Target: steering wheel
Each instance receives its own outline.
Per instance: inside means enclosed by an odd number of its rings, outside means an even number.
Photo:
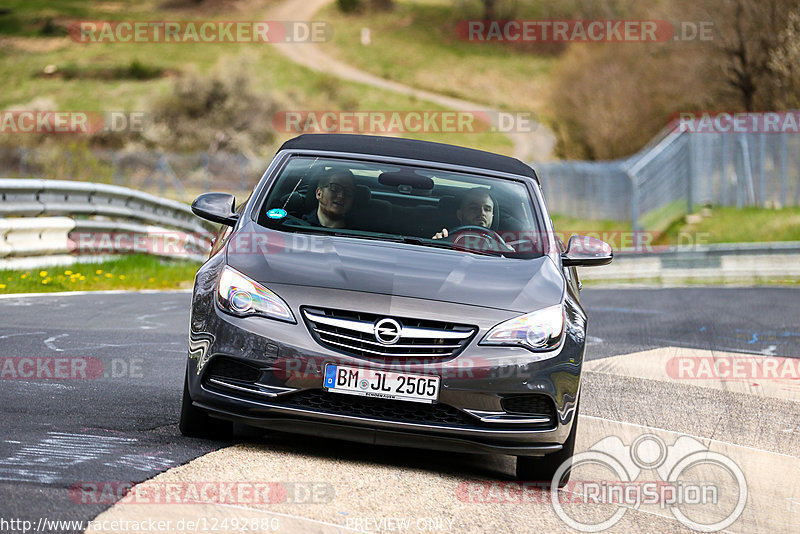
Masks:
[[[475,225],[464,225],[454,229],[449,233],[448,238],[454,246],[470,250],[482,250],[500,252],[515,252],[515,249],[506,243],[498,233],[486,227]],[[478,242],[470,241],[477,238]]]

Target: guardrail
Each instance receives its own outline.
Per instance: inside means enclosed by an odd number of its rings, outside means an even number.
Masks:
[[[203,261],[209,249],[216,226],[195,216],[188,205],[119,186],[86,182],[32,179],[0,179],[0,258],[12,259],[59,255],[62,262],[72,256],[83,254],[112,254],[138,252],[167,256],[174,256]]]
[[[754,282],[779,279],[786,280],[800,280],[800,242],[766,242],[760,243],[718,244],[677,246],[654,250],[616,250],[613,263],[600,269],[580,269],[580,279],[590,281],[639,281],[658,280],[663,283],[683,283],[690,280],[719,282]]]

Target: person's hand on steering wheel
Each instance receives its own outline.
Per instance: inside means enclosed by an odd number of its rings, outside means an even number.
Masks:
[[[456,246],[469,250],[473,249],[503,252],[513,252],[516,250],[507,244],[497,232],[488,228],[476,225],[464,225],[453,229],[451,233],[444,227],[441,232],[434,235],[432,239],[448,239]],[[482,240],[483,246],[477,247],[470,243],[471,246],[466,246],[467,239],[471,237],[477,238]]]

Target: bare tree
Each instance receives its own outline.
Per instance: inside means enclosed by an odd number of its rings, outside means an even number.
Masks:
[[[714,21],[716,33],[713,49],[717,52],[709,57],[709,61],[719,61],[719,66],[729,90],[734,92],[740,105],[747,111],[753,111],[757,109],[774,107],[776,99],[772,79],[775,74],[770,60],[778,44],[778,37],[785,28],[785,23],[792,7],[797,4],[794,0],[705,0],[701,3],[710,19]]]
[[[769,67],[775,74],[774,80],[776,95],[776,103],[783,108],[800,108],[800,8],[789,14],[785,29],[779,34],[777,45],[770,55]]]

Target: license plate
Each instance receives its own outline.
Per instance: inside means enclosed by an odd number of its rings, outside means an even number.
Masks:
[[[325,390],[337,393],[427,403],[435,403],[438,398],[440,382],[440,377],[428,375],[418,375],[352,367],[330,364],[326,364],[324,381],[323,385]]]

